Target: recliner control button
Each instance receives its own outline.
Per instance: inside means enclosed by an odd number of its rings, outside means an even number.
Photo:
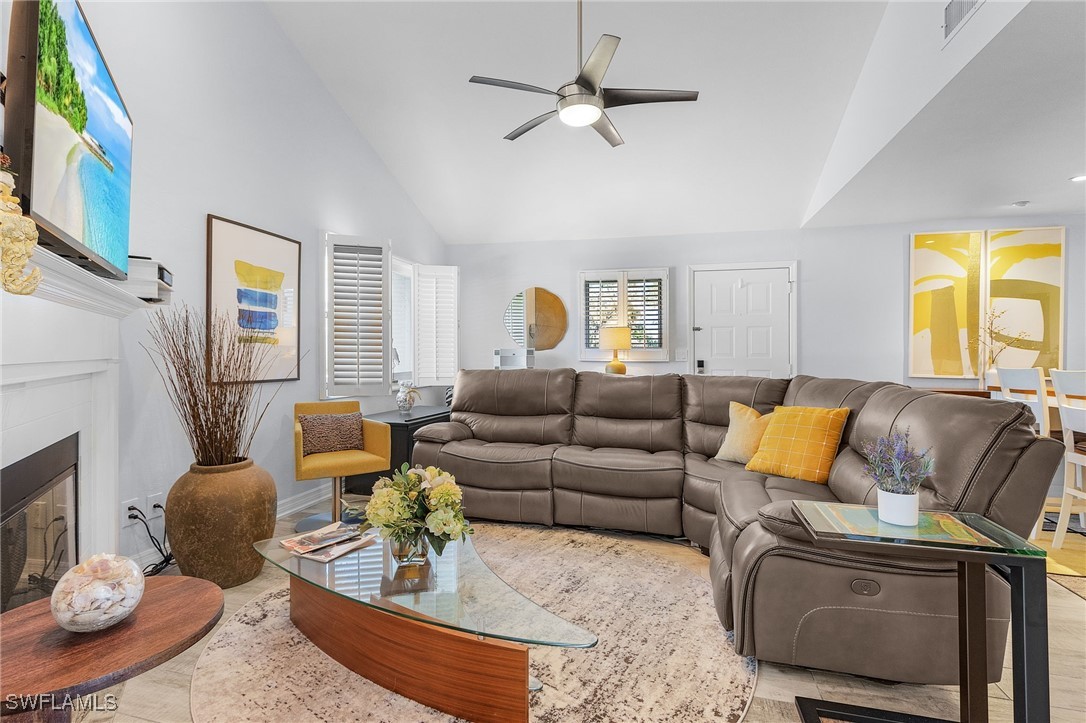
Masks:
[[[868,597],[878,595],[881,591],[881,587],[875,580],[861,579],[856,579],[851,583],[851,588],[856,594]]]

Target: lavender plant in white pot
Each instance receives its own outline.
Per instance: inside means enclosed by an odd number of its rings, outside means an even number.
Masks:
[[[878,505],[878,516],[881,521],[900,526],[916,526],[918,522],[919,498],[917,492],[923,481],[934,472],[934,460],[930,455],[930,448],[920,452],[910,444],[908,428],[903,432],[895,427],[890,435],[878,437],[874,442],[866,441],[860,447],[867,460],[863,471],[873,478],[877,487]]]

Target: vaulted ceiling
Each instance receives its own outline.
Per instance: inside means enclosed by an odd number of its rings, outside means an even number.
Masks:
[[[823,206],[808,212],[811,200],[887,5],[881,2],[588,2],[584,11],[585,55],[603,32],[623,38],[605,81],[609,87],[693,89],[701,92],[698,102],[619,107],[607,112],[627,143],[613,149],[590,128],[569,128],[554,119],[511,143],[501,137],[524,122],[554,107],[546,96],[467,83],[471,75],[493,76],[556,89],[576,75],[576,10],[571,2],[275,2],[268,5],[279,23],[440,235],[450,243],[585,239],[799,227],[808,219],[818,225],[913,219],[998,210],[997,193],[1028,193],[1030,189],[1003,186],[959,204],[923,205],[941,197],[931,192],[902,203],[903,181],[924,186],[925,161],[955,169],[984,155],[988,169],[1002,133],[1029,134],[1032,122],[1018,113],[983,136],[990,141],[970,156],[970,143],[952,150],[967,154],[947,162],[945,125],[963,122],[957,96],[943,97],[943,108],[925,108],[927,118],[891,143]],[[1049,91],[1033,89],[1030,105],[1059,104],[1060,127],[1029,147],[1048,163],[1058,145],[1070,165],[1083,162],[1082,124],[1068,132],[1066,123],[1082,115],[1082,67],[1067,69],[1082,54],[1082,26],[1052,54],[1043,17],[981,62],[983,83],[953,90],[988,115],[1016,102],[1015,92],[991,85],[1001,65],[1023,56],[1034,60],[1011,73],[1016,83],[1054,66],[1062,69]],[[1074,190],[1053,183],[1054,210],[1083,210]],[[895,204],[883,210],[869,188],[895,195]],[[984,126],[984,116],[968,121]]]

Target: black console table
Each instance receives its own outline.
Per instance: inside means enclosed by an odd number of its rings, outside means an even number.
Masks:
[[[422,427],[433,423],[450,421],[450,408],[442,406],[414,406],[410,412],[404,413],[397,410],[365,415],[366,419],[385,423],[391,426],[391,466],[389,470],[346,477],[346,491],[354,494],[371,495],[374,482],[382,476],[389,476],[392,470],[400,468],[404,462],[410,463],[414,442],[414,432]]]

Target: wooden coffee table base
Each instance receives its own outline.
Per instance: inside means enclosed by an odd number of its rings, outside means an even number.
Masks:
[[[528,648],[524,645],[477,636],[405,618],[370,607],[291,576],[290,583],[290,617],[295,626],[323,651],[349,669],[385,688],[441,711],[472,721],[527,721],[529,706]]]

